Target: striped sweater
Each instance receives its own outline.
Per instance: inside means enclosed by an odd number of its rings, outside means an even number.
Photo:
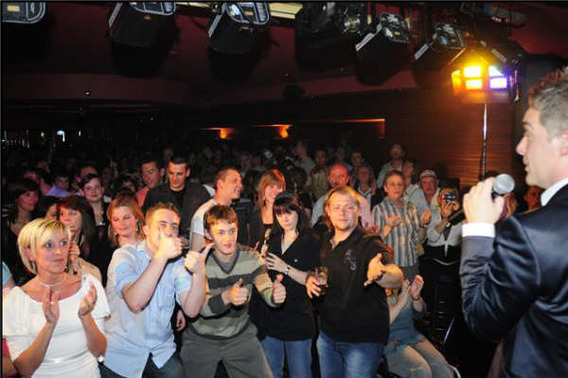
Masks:
[[[206,261],[206,270],[208,285],[208,289],[205,302],[198,316],[187,329],[201,336],[217,339],[227,339],[242,333],[250,324],[248,312],[248,302],[241,306],[225,305],[220,294],[232,287],[235,282],[242,278],[244,287],[251,293],[254,285],[267,304],[272,307],[276,307],[272,300],[273,287],[264,262],[256,251],[239,244],[230,268],[226,271],[212,252]]]

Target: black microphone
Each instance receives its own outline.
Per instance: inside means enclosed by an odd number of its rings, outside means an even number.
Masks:
[[[513,178],[509,174],[503,173],[495,177],[495,180],[492,187],[492,198],[495,198],[497,196],[503,196],[513,191],[515,187],[515,182]],[[461,209],[455,212],[448,217],[448,227],[460,223],[465,217],[463,207]]]

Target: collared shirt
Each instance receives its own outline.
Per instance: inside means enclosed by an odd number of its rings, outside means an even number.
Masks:
[[[182,294],[190,290],[192,281],[191,276],[185,268],[183,258],[169,261],[166,265],[160,279],[157,284],[152,297],[144,309],[139,314],[134,314],[127,306],[122,295],[122,288],[127,284],[133,283],[138,280],[148,266],[151,260],[147,251],[147,245],[144,240],[134,245],[128,245],[119,249],[114,252],[108,271],[108,279],[106,292],[112,315],[106,324],[108,345],[104,364],[116,373],[128,377],[141,377],[150,353],[155,364],[159,369],[166,363],[176,350],[170,320],[173,313],[176,299],[180,303]]]
[[[419,235],[420,223],[417,210],[415,206],[403,198],[404,207],[399,208],[387,197],[378,205],[373,208],[372,215],[372,224],[377,226],[381,231],[386,224],[388,218],[394,215],[398,215],[401,219],[401,223],[392,229],[387,236],[383,238],[385,243],[391,246],[394,251],[394,262],[399,266],[404,267],[411,266],[417,263],[418,255],[417,245],[422,243],[425,238]]]
[[[547,205],[551,198],[562,188],[566,185],[568,185],[568,177],[567,177],[555,183],[543,192],[541,196],[541,200],[542,206],[543,206]]]
[[[326,234],[323,238],[319,252],[320,264],[329,268],[327,293],[317,301],[320,310],[321,330],[327,335],[336,341],[353,343],[368,342],[386,344],[388,336],[389,321],[388,308],[384,289],[375,283],[364,287],[369,261],[379,253],[385,256],[389,255],[379,237],[364,233],[362,228],[356,227],[347,238],[332,247],[331,240],[332,234]],[[386,263],[385,257],[382,263]]]
[[[439,191],[439,188],[437,189],[430,202],[428,203],[425,195],[419,184],[414,184],[406,188],[405,195],[410,202],[417,208],[419,216],[423,214],[426,210],[432,210],[438,208],[439,206],[437,199]]]

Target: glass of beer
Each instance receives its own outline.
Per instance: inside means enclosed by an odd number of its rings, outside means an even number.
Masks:
[[[320,295],[325,295],[326,289],[328,286],[328,268],[324,266],[319,266],[315,268],[315,273],[317,281],[317,285],[320,289],[321,290]]]

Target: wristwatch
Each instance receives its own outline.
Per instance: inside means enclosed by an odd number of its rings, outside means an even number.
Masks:
[[[287,265],[285,270],[284,273],[287,277],[288,276],[290,271],[291,267],[290,265]]]

